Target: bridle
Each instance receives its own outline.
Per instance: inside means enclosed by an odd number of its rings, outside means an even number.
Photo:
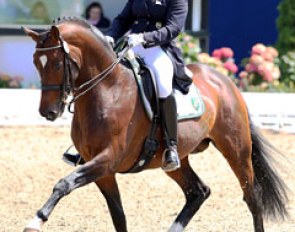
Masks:
[[[64,66],[63,83],[60,85],[45,85],[41,82],[41,91],[61,91],[60,98],[60,106],[67,104],[67,98],[71,93],[73,97],[68,104],[68,112],[74,113],[71,108],[71,105],[75,102],[81,97],[91,90],[108,76],[114,69],[118,63],[122,60],[129,48],[130,47],[126,46],[117,59],[104,70],[99,74],[75,88],[74,80],[72,72],[72,63],[76,63],[70,56],[70,50],[67,42],[60,37],[59,38],[60,44],[56,46],[40,48],[36,48],[36,52],[46,52],[62,48],[62,50],[64,53]],[[83,91],[81,90],[86,89]]]
[[[64,61],[63,63],[64,67],[63,80],[62,84],[58,85],[46,85],[41,82],[41,90],[44,91],[60,91],[60,98],[59,102],[61,108],[64,104],[65,105],[68,95],[69,95],[75,91],[73,75],[72,74],[72,64],[69,52],[69,48],[67,43],[60,37],[59,40],[60,44],[56,46],[40,48],[36,48],[36,52],[47,52],[62,48],[62,49],[64,53]]]

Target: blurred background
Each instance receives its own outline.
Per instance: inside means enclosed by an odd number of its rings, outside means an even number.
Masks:
[[[260,43],[269,46],[269,45],[282,47],[282,43],[278,40],[280,33],[288,23],[292,25],[288,20],[288,15],[292,15],[292,11],[287,3],[285,7],[282,2],[290,2],[291,6],[293,1],[267,0],[263,0],[259,1],[251,0],[245,2],[230,0],[223,2],[215,0],[188,0],[190,6],[185,32],[192,36],[196,39],[188,42],[195,43],[198,52],[206,52],[210,54],[217,48],[228,47],[234,51],[235,64],[242,70],[242,60],[250,56],[251,49],[255,44]],[[34,29],[43,29],[48,27],[55,18],[66,16],[80,16],[85,17],[85,9],[94,1],[88,0],[0,0],[0,73],[15,77],[15,76],[23,78],[21,86],[26,87],[39,86],[37,75],[31,61],[26,55],[32,53],[34,45],[26,38],[20,28],[21,26],[28,25]],[[117,0],[100,1],[104,12],[104,16],[111,22],[126,2],[126,0],[116,1]],[[20,64],[18,69],[14,69],[16,60]],[[280,12],[282,12],[283,19],[279,19]],[[108,28],[99,28],[104,32]],[[288,35],[284,35],[284,39],[288,39]],[[195,56],[197,50],[193,50]],[[278,24],[278,20],[283,21]]]

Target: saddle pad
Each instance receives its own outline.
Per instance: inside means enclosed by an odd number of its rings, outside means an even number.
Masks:
[[[185,95],[183,95],[180,91],[176,90],[175,89],[175,94],[177,106],[178,121],[187,119],[191,119],[200,117],[205,111],[205,105],[200,93],[198,89],[195,85],[196,84],[192,84],[190,87],[189,93]]]

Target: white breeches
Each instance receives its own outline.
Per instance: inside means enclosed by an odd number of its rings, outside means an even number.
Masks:
[[[133,50],[135,54],[143,59],[146,65],[150,68],[151,68],[155,75],[156,83],[158,91],[159,97],[161,98],[165,98],[169,96],[172,92],[173,70],[173,65],[171,60],[167,54],[163,50],[160,46],[153,47],[145,49],[142,45],[139,45],[135,47],[134,46]]]

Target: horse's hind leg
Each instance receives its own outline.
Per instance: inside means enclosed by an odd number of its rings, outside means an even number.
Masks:
[[[186,203],[179,215],[177,217],[172,226],[170,227],[169,232],[180,232],[184,230],[184,229],[205,200],[209,197],[210,193],[210,189],[202,181],[191,168],[187,156],[182,162],[181,168],[173,172],[169,172],[167,173],[181,188],[186,198]]]
[[[107,201],[108,207],[112,217],[113,223],[116,229],[116,231],[121,232],[127,232],[126,218],[124,212],[118,187],[118,185],[115,176],[110,176],[97,181],[96,182],[96,183],[98,187],[101,191]]]
[[[238,179],[242,189],[244,197],[243,198],[252,214],[255,232],[264,232],[262,210],[262,194],[260,186],[254,182],[254,173],[252,163],[252,143],[249,131],[250,130],[246,128],[245,130],[234,133],[229,134],[231,130],[224,130],[226,133],[214,140],[214,144],[219,151],[221,151],[224,156],[230,165],[235,174]]]

